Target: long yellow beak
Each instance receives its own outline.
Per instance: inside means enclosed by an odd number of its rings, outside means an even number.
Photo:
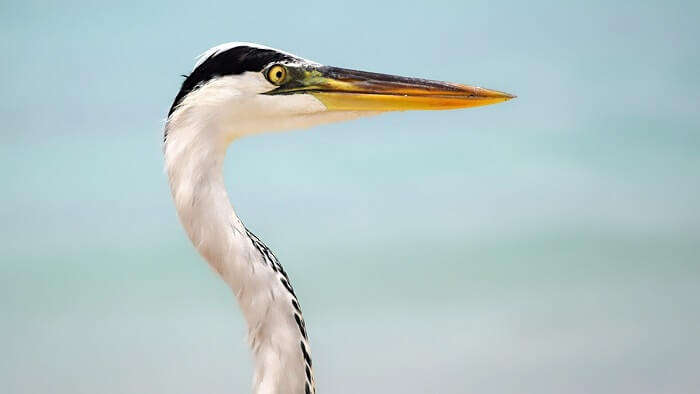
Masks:
[[[311,68],[290,70],[288,81],[270,94],[310,93],[322,102],[329,110],[356,111],[393,111],[416,110],[442,110],[475,107],[499,103],[516,97],[503,92],[459,84],[359,71],[326,66]]]

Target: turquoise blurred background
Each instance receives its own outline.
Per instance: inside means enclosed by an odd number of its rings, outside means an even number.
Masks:
[[[227,184],[239,215],[277,254],[293,280],[309,326],[319,393],[690,393],[700,388],[700,55],[699,2],[457,2],[436,0],[422,5],[405,2],[120,2],[116,3],[5,1],[0,4],[0,181],[0,350],[0,381],[2,393],[250,393],[251,370],[243,321],[230,291],[193,249],[177,220],[163,171],[161,148],[163,121],[185,73],[190,71],[197,53],[226,41],[256,41],[330,65],[476,84],[517,94],[518,100],[490,107],[448,112],[396,113],[303,131],[250,137],[233,143],[225,165]]]

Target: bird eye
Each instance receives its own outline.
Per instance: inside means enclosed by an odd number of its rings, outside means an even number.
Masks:
[[[287,75],[287,71],[285,67],[281,65],[274,65],[268,70],[267,75],[267,79],[273,84],[277,85],[281,85],[286,79]]]

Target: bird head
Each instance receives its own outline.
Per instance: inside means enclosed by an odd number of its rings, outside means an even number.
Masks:
[[[228,43],[213,48],[202,54],[191,73],[187,76],[170,110],[168,122],[199,122],[215,120],[229,139],[252,133],[305,127],[389,111],[456,109],[488,105],[503,102],[516,97],[507,93],[466,85],[353,70],[323,65],[282,51],[252,43]]]

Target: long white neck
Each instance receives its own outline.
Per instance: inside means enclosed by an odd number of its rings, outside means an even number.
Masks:
[[[177,111],[170,117],[166,126],[167,138],[164,148],[166,169],[172,194],[180,220],[195,247],[232,289],[248,324],[249,338],[255,365],[253,388],[254,394],[306,394],[315,392],[307,334],[299,305],[286,273],[272,253],[253,235],[244,226],[229,202],[222,174],[222,166],[231,133],[212,114],[201,113],[207,109],[194,106]]]

